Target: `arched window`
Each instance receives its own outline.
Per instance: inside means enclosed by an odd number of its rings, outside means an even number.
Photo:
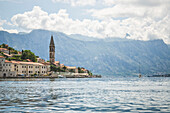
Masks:
[[[6,77],[6,73],[4,73],[3,75],[4,79]]]

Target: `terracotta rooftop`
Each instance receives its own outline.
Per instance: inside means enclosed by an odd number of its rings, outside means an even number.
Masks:
[[[29,62],[33,62],[29,59],[25,59]]]
[[[51,65],[50,64],[49,62],[45,62],[41,64],[47,65]]]
[[[68,68],[66,69],[76,69],[76,67],[65,66]]]
[[[9,57],[11,57],[13,56],[6,53],[2,53],[5,55]]]
[[[61,63],[58,61],[53,62],[56,64]]]
[[[0,58],[4,58],[6,57],[0,56]]]
[[[5,50],[9,50],[5,48],[0,48],[0,51]]]
[[[64,64],[60,64],[60,67],[64,67]]]
[[[33,65],[44,65],[41,63],[33,62],[29,62],[17,61],[10,61],[15,64],[20,64]]]
[[[5,63],[11,63],[11,61],[5,60]]]

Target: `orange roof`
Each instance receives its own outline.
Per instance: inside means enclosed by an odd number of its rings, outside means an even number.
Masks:
[[[0,48],[0,51],[5,50],[9,50],[5,48]]]
[[[87,69],[83,69],[85,68],[81,69],[83,71],[87,71]]]
[[[51,65],[50,64],[49,62],[45,62],[41,64],[47,65]]]
[[[53,62],[56,64],[61,63],[58,61]]]
[[[25,59],[29,62],[33,62],[29,59]]]
[[[29,62],[17,61],[10,61],[15,64],[19,64],[32,65],[44,65],[41,63],[33,62]]]
[[[18,54],[22,54],[23,53],[18,51]]]
[[[65,66],[68,68],[66,69],[76,69],[76,67]]]
[[[60,67],[64,67],[64,64],[60,64]]]
[[[6,53],[2,53],[5,55],[9,57],[11,57],[13,56]]]
[[[5,63],[11,63],[11,61],[5,60]]]
[[[0,56],[0,58],[4,58],[6,57]]]

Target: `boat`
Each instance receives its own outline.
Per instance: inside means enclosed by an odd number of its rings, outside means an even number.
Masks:
[[[142,76],[140,70],[140,62],[139,65],[139,73],[138,77],[141,78]]]
[[[64,76],[62,75],[58,75],[58,78],[64,78]]]

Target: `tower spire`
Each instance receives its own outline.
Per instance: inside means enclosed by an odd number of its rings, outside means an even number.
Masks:
[[[53,36],[51,36],[50,44],[49,49],[50,62],[52,65],[55,61],[55,46]]]
[[[51,35],[51,38],[50,45],[54,45],[53,35]]]

